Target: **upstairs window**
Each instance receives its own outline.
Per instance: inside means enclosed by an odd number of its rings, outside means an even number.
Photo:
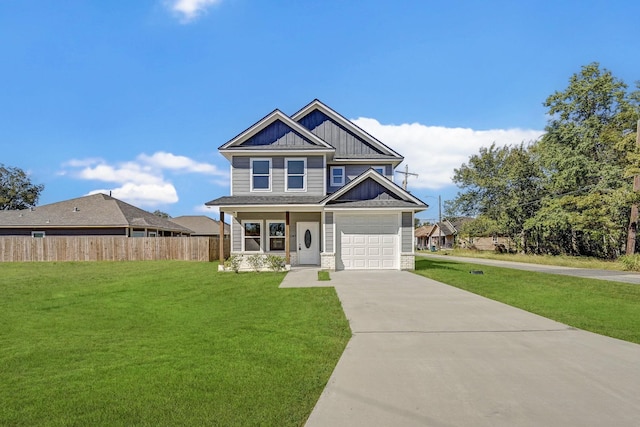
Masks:
[[[385,167],[383,166],[372,166],[372,170],[373,169],[382,175],[385,176]]]
[[[271,191],[271,159],[251,159],[251,191]]]
[[[330,186],[335,187],[339,187],[345,184],[345,166],[332,166],[330,169]]]
[[[306,178],[305,180],[306,172],[306,159],[286,159],[286,191],[306,191]]]

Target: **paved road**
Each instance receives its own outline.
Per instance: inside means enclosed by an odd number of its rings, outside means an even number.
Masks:
[[[408,272],[392,271],[343,271],[332,273],[331,285],[335,287],[353,332],[353,336],[307,422],[306,427],[367,426],[551,426],[638,426],[640,422],[640,345],[630,343],[574,329],[565,325]],[[282,283],[282,287],[324,285],[328,282],[317,282],[313,271],[290,272]]]
[[[476,264],[487,265],[531,271],[546,273],[565,275],[603,280],[614,281],[635,284],[640,284],[640,273],[604,270],[555,266],[533,264],[517,262],[485,259],[466,257],[460,257],[445,255],[439,255],[424,253],[419,253],[418,256],[427,258],[448,260]]]

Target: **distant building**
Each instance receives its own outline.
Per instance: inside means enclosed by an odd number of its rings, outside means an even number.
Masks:
[[[192,234],[192,230],[176,223],[160,217],[105,194],[96,194],[22,210],[10,210],[0,211],[0,236],[30,236],[35,237],[58,236],[118,236],[141,237],[172,236],[188,236]]]
[[[189,229],[193,231],[192,236],[219,236],[220,228],[220,222],[204,215],[200,215],[198,216],[181,216],[169,219],[173,222]],[[226,222],[224,225],[224,237],[229,239],[230,231],[230,226]]]

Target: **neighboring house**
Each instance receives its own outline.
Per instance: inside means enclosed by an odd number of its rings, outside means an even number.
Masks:
[[[10,210],[0,211],[0,236],[31,236],[35,237],[58,236],[119,236],[142,237],[171,236],[187,236],[193,233],[190,229],[154,215],[127,203],[104,194],[96,194],[82,197],[23,210]]]
[[[413,269],[415,264],[413,228],[414,214],[427,208],[426,204],[393,182],[394,169],[402,162],[403,157],[318,100],[314,101],[290,117],[276,110],[218,148],[231,164],[231,194],[205,204],[219,207],[221,222],[226,212],[231,215],[231,255],[275,254],[285,258],[287,265],[311,265],[329,269]]]
[[[428,237],[428,247],[437,249],[452,248],[454,247],[455,239],[457,232],[456,228],[447,220],[436,223],[431,230]]]
[[[170,221],[180,225],[193,231],[192,236],[213,236],[215,237],[220,235],[220,222],[204,215],[196,215],[192,216],[181,216],[169,219]],[[224,238],[228,240],[230,233],[230,225],[225,223],[224,226]]]
[[[430,249],[429,241],[429,237],[434,226],[432,225],[424,225],[415,229],[414,233],[415,239],[415,243],[416,249],[421,250]]]

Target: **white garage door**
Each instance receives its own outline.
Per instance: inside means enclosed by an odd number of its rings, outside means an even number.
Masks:
[[[359,215],[339,215],[336,220],[339,241],[338,262],[337,269],[397,269],[399,264],[398,241],[399,222],[397,214],[361,214]]]

